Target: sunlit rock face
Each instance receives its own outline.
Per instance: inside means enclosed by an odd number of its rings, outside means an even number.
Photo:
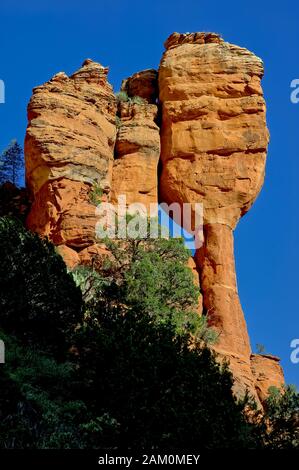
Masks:
[[[99,185],[107,195],[111,188],[113,156],[116,133],[115,121],[116,107],[116,100],[111,86],[107,80],[108,69],[95,62],[87,59],[79,70],[69,77],[63,73],[58,73],[48,82],[34,89],[28,108],[28,125],[25,142],[26,172],[27,185],[32,195],[33,203],[27,222],[28,227],[42,235],[48,236],[54,243],[78,250],[92,244],[95,236],[95,207],[91,204],[89,194],[94,184]],[[68,259],[70,259],[70,250],[63,250],[68,252]]]
[[[159,71],[159,93],[162,109],[161,148],[162,171],[160,179],[160,199],[168,203],[203,203],[205,244],[196,252],[195,257],[200,275],[204,309],[208,316],[210,324],[219,332],[218,351],[230,360],[236,381],[236,390],[248,387],[254,394],[254,380],[250,365],[250,346],[246,325],[237,290],[232,232],[241,216],[249,210],[263,185],[268,138],[265,114],[266,109],[260,82],[263,75],[262,61],[246,49],[224,42],[219,35],[212,33],[174,34],[165,43],[166,50],[162,58]]]
[[[156,123],[157,115],[157,106],[153,104],[149,104],[119,103],[120,122],[115,149],[115,158],[113,168],[111,202],[117,203],[119,196],[125,195],[127,205],[137,203],[143,204],[149,212],[151,204],[157,204],[158,198],[158,163],[160,155],[160,139],[159,128]]]

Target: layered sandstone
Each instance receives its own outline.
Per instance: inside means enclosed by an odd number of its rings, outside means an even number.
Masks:
[[[111,203],[117,203],[119,195],[125,195],[127,205],[138,203],[142,204],[149,210],[150,204],[157,203],[158,197],[158,163],[160,155],[160,141],[159,128],[156,123],[158,107],[154,104],[127,102],[120,102],[118,111],[119,115],[119,126],[115,148],[115,159],[113,167],[111,199]]]
[[[27,222],[28,227],[44,236],[48,236],[53,243],[66,246],[77,251],[94,243],[96,218],[95,209],[90,200],[90,193],[94,184],[99,185],[108,194],[110,190],[114,147],[116,132],[115,122],[116,100],[111,86],[107,80],[108,69],[99,64],[87,59],[79,70],[69,77],[63,72],[56,75],[48,82],[34,89],[28,108],[28,125],[25,142],[26,174],[26,181],[33,199],[33,204]]]
[[[162,105],[161,149],[162,171],[160,182],[160,200],[170,203],[202,203],[204,222],[204,243],[195,256],[200,275],[204,309],[210,322],[219,333],[217,351],[229,359],[236,381],[236,391],[242,391],[245,385],[254,393],[254,380],[250,365],[250,345],[243,313],[238,296],[235,269],[232,232],[241,216],[248,211],[263,185],[268,136],[265,117],[265,104],[260,83],[263,73],[262,61],[246,49],[225,42],[214,33],[174,34],[165,43],[166,50],[161,61],[159,72],[159,94]]]

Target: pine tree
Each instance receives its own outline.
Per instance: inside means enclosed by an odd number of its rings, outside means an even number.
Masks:
[[[9,145],[3,152],[0,157],[0,182],[1,184],[9,181],[14,184],[17,184],[19,179],[21,175],[20,174],[24,166],[23,156],[23,152],[21,147],[14,138]]]

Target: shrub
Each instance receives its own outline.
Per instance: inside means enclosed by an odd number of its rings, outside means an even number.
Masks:
[[[299,449],[299,394],[294,386],[286,386],[283,390],[279,390],[275,387],[270,387],[269,392],[269,396],[265,404],[265,413],[264,420],[266,424],[264,435],[264,443],[266,447],[273,449]]]
[[[127,102],[129,103],[142,105],[147,104],[147,100],[141,97],[137,96],[129,97],[127,93],[125,91],[121,91],[115,94],[118,102]]]
[[[143,105],[147,104],[147,100],[143,98],[138,96],[135,96],[131,98],[131,102],[135,104]]]
[[[116,97],[118,102],[129,102],[130,100],[129,96],[128,95],[125,91],[120,91],[116,93]]]
[[[95,183],[94,183],[90,192],[89,195],[90,202],[96,206],[98,206],[102,201],[103,191],[99,184]]]
[[[122,122],[120,117],[118,116],[116,116],[115,121],[116,128],[118,129],[122,126]]]

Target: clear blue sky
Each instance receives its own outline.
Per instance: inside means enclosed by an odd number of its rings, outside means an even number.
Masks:
[[[1,51],[0,78],[6,83],[6,104],[0,104],[1,131],[0,138],[0,150],[15,136],[22,144],[26,126],[26,106],[33,87],[42,83],[59,71],[71,73],[88,57],[110,66],[110,82],[118,89],[122,78],[144,68],[157,67],[163,50],[163,43],[171,32],[219,31],[227,41],[246,47],[261,57],[265,64],[265,77],[263,83],[268,109],[267,115],[271,136],[265,185],[259,198],[249,214],[244,217],[236,231],[236,254],[239,288],[253,346],[257,343],[264,344],[267,351],[281,356],[287,382],[299,384],[299,364],[293,365],[290,361],[290,343],[293,338],[299,338],[299,292],[298,279],[299,261],[298,238],[299,162],[298,147],[299,125],[299,102],[296,106],[290,102],[290,81],[299,77],[298,47],[299,43],[299,4],[292,1],[274,2],[259,0],[244,1],[162,0],[141,1],[137,0],[59,0],[1,0],[1,17],[0,42]]]

